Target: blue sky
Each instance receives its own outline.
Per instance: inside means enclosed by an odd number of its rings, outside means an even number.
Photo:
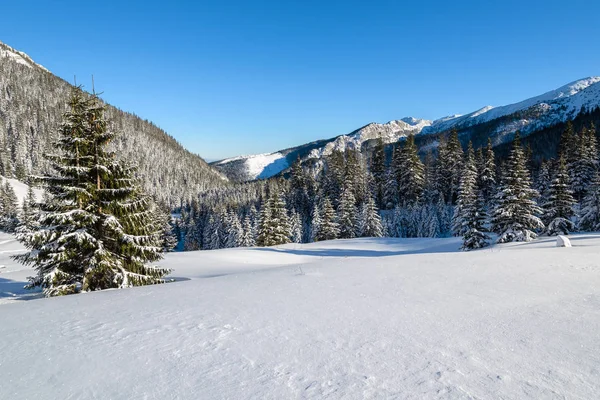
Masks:
[[[383,122],[408,116],[433,119],[452,114],[469,112],[486,105],[502,105],[536,95],[580,78],[600,74],[599,25],[600,1],[567,1],[315,1],[108,1],[100,2],[24,0],[5,2],[0,24],[0,40],[25,52],[56,74],[72,82],[73,74],[89,88],[92,73],[104,98],[112,104],[155,122],[191,150],[210,160],[243,154],[269,152],[319,139],[347,133],[369,122]]]

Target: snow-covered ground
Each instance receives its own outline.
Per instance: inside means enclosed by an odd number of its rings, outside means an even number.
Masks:
[[[470,253],[458,252],[459,239],[360,239],[268,248],[238,249],[170,254],[162,264],[173,268],[179,283],[21,302],[18,292],[9,304],[0,305],[0,399],[359,399],[382,398],[407,399],[565,399],[594,399],[600,390],[600,235],[573,235],[573,248],[555,248],[555,239],[545,238],[535,242],[504,245]],[[0,270],[0,298],[17,288],[26,272],[6,261],[7,251],[19,248],[4,235],[0,239],[0,263],[8,265],[8,271]]]
[[[7,180],[14,190],[18,200],[19,206],[23,206],[23,202],[27,195],[28,189],[28,185],[16,179],[6,178],[0,175],[0,184],[5,184]],[[33,191],[37,201],[41,201],[43,196],[43,189],[34,188]]]

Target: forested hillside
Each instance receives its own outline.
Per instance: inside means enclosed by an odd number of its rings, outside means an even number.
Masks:
[[[27,174],[42,172],[48,167],[42,153],[50,150],[49,144],[56,139],[58,126],[65,111],[72,85],[36,64],[26,55],[0,43],[0,174],[9,177],[25,178]],[[176,207],[207,189],[222,186],[227,180],[198,156],[186,150],[172,137],[152,123],[110,105],[106,112],[110,128],[117,134],[111,147],[120,159],[130,162],[138,168],[138,173],[146,190],[160,201],[171,207]]]

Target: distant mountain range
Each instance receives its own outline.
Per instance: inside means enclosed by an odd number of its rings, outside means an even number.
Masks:
[[[43,154],[52,150],[50,145],[55,139],[73,85],[50,73],[47,69],[36,63],[26,54],[0,42],[0,175],[13,176],[23,179],[26,174],[43,172],[48,166]],[[136,165],[145,188],[159,200],[173,207],[177,207],[184,201],[194,198],[202,191],[223,185],[227,181],[226,177],[208,165],[203,159],[185,149],[172,137],[152,123],[108,104],[106,114],[110,127],[119,134],[111,145],[118,157]]]
[[[268,154],[243,156],[217,161],[211,164],[232,179],[243,181],[268,178],[287,170],[294,161],[299,158],[303,160],[319,159],[335,150],[344,150],[348,148],[361,148],[381,136],[386,144],[395,143],[409,135],[416,135],[423,151],[426,148],[435,148],[437,136],[454,129],[458,130],[463,142],[471,140],[482,142],[475,144],[483,145],[483,139],[491,138],[495,147],[511,141],[516,131],[520,131],[523,137],[578,117],[583,112],[593,110],[600,106],[600,77],[591,77],[576,81],[538,96],[513,104],[497,107],[487,106],[466,115],[453,115],[433,121],[408,117],[382,124],[371,123],[348,134],[314,142]]]

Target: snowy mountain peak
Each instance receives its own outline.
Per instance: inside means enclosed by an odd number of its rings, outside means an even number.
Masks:
[[[495,145],[511,139],[511,134],[518,130],[525,136],[537,130],[574,118],[583,110],[588,110],[600,106],[600,77],[589,77],[575,81],[551,91],[513,104],[495,107],[489,105],[467,114],[458,114],[445,117],[433,121],[411,117],[407,117],[385,123],[370,123],[350,133],[327,140],[316,146],[309,144],[297,147],[305,148],[307,152],[302,154],[303,159],[318,159],[335,151],[350,148],[360,149],[365,142],[381,137],[386,144],[393,143],[409,135],[424,135],[437,134],[455,129],[466,135],[478,126],[485,124],[486,131]],[[288,149],[273,154],[268,157],[249,156],[221,161],[216,168],[223,170],[228,168],[245,177],[244,180],[270,177],[282,171],[291,163],[282,161],[283,156],[293,161],[288,154],[294,149]],[[279,161],[274,163],[275,156]],[[235,167],[230,163],[235,162]],[[264,164],[265,168],[260,167]]]
[[[9,58],[19,64],[24,65],[30,68],[37,67],[47,72],[51,72],[41,65],[34,62],[32,58],[25,53],[17,50],[7,45],[0,41],[0,57],[4,57]]]

